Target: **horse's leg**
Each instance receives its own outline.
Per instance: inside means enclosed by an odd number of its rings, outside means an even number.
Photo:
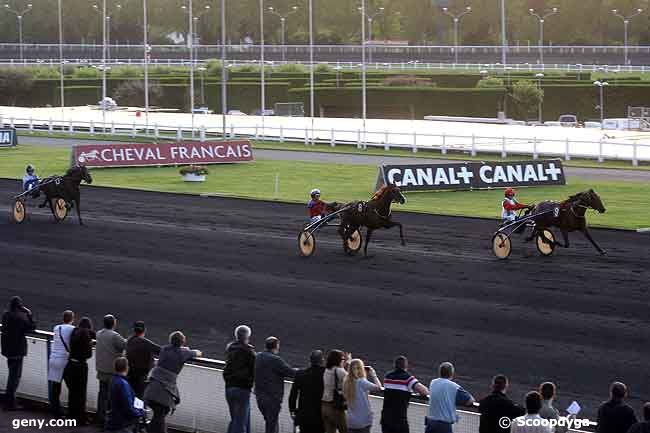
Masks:
[[[401,244],[403,246],[407,245],[406,244],[403,232],[403,226],[401,223],[394,221],[389,221],[391,222],[387,223],[385,227],[388,229],[396,226],[399,227]]]
[[[371,237],[373,230],[369,228],[367,230],[364,248],[364,256],[367,257],[367,251],[369,243],[370,243]]]
[[[560,230],[564,241],[564,245],[563,245],[557,241],[554,243],[558,246],[561,246],[565,248],[569,248],[570,244],[569,241],[568,230],[564,229],[562,229]]]
[[[531,230],[531,234],[524,239],[525,242],[529,242],[533,240],[535,237],[538,231],[538,230],[536,227]]]
[[[597,250],[600,254],[605,255],[606,251],[601,248],[592,237],[590,233],[587,228],[586,226],[582,231],[585,236]]]
[[[74,201],[79,222],[80,225],[84,225],[83,221],[82,220],[80,209],[80,198],[76,198]]]

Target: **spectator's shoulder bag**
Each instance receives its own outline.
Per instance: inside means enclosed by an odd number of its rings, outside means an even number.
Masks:
[[[335,367],[333,371],[334,375],[334,380],[333,401],[334,407],[339,410],[347,410],[347,403],[342,391],[338,385],[338,368]]]

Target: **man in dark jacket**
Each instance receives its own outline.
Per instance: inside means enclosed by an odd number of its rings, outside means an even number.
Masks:
[[[627,433],[630,427],[638,421],[634,411],[624,400],[627,396],[627,389],[626,385],[620,382],[613,382],[610,387],[610,400],[602,404],[598,410],[597,419],[597,426],[596,431],[599,433]]]
[[[315,350],[310,355],[310,367],[299,371],[296,376],[290,392],[289,401],[289,408],[291,416],[302,433],[323,433],[324,429],[321,412],[321,402],[323,391],[324,358],[322,350]]]
[[[650,433],[650,402],[647,402],[643,407],[643,412],[644,422],[639,422],[635,424],[631,427],[627,433]]]
[[[278,355],[280,348],[280,340],[275,337],[268,337],[265,341],[265,351],[257,354],[255,362],[255,391],[258,407],[265,420],[265,433],[278,433],[279,429],[278,420],[284,393],[284,378],[292,378],[296,375],[296,370],[292,368]]]
[[[250,344],[251,330],[247,325],[240,325],[235,330],[235,340],[226,346],[226,363],[223,374],[226,390],[226,399],[228,404],[231,419],[227,433],[250,433],[250,396],[254,381],[255,365],[255,348]]]
[[[111,381],[110,390],[110,409],[107,413],[106,430],[118,433],[132,433],[137,422],[140,417],[144,416],[144,409],[134,407],[135,397],[134,392],[126,378],[128,371],[128,362],[126,358],[120,357],[115,360],[114,365],[115,373]]]
[[[161,347],[145,337],[145,324],[141,321],[136,321],[133,328],[134,334],[127,340],[126,347],[126,354],[129,364],[128,380],[135,393],[138,398],[143,399],[146,380],[150,371],[154,365],[154,355],[159,355]]]
[[[493,378],[491,394],[483,398],[479,403],[480,418],[479,433],[505,433],[510,432],[510,426],[503,428],[498,421],[503,418],[508,418],[512,420],[518,417],[526,414],[526,410],[520,405],[516,404],[505,394],[509,384],[507,376],[502,375],[498,375]]]
[[[36,325],[32,317],[32,313],[28,308],[24,306],[20,297],[14,296],[10,301],[8,311],[5,311],[2,317],[2,333],[0,338],[1,354],[7,358],[8,374],[4,402],[4,406],[6,410],[14,410],[18,409],[15,396],[20,380],[22,373],[23,359],[27,354],[27,342],[25,334],[36,329]]]
[[[428,388],[422,384],[412,375],[408,371],[408,359],[404,356],[398,356],[394,361],[394,370],[387,373],[384,379],[384,400],[381,415],[381,424],[383,433],[409,433],[410,429],[408,422],[408,409],[410,402],[411,396],[414,392],[424,397],[428,396]]]

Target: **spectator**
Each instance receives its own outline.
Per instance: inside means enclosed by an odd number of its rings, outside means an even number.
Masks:
[[[627,433],[650,433],[650,402],[647,402],[643,407],[643,414],[644,420],[643,422],[639,422],[633,425],[630,428]]]
[[[135,397],[134,392],[126,378],[128,371],[128,361],[125,357],[120,357],[115,360],[114,367],[115,373],[111,381],[110,394],[110,410],[107,415],[106,430],[121,433],[133,433],[135,427],[140,417],[144,416],[144,410],[141,408],[134,408]]]
[[[510,429],[512,433],[552,433],[552,428],[547,424],[542,423],[543,419],[539,414],[539,412],[542,406],[542,396],[536,391],[531,391],[526,396],[526,415],[515,418]]]
[[[127,340],[126,347],[126,356],[129,362],[128,380],[135,393],[138,398],[143,399],[146,380],[150,371],[154,365],[154,355],[160,354],[160,346],[154,343],[145,337],[145,324],[141,321],[134,322],[133,330],[134,334]]]
[[[443,362],[439,368],[439,378],[432,380],[429,387],[430,397],[428,412],[426,419],[426,428],[425,433],[451,433],[453,424],[458,422],[458,416],[456,410],[456,405],[472,406],[474,402],[474,398],[458,384],[452,381],[455,372],[453,364],[449,362]]]
[[[326,367],[323,377],[323,392],[321,408],[324,427],[326,433],[336,433],[337,429],[340,433],[348,433],[345,409],[336,404],[335,394],[340,395],[342,391],[342,385],[347,375],[344,366],[347,360],[347,356],[341,350],[331,350],[327,356]]]
[[[265,351],[257,354],[255,361],[254,381],[255,387],[255,391],[258,407],[264,418],[265,422],[265,433],[278,433],[279,429],[278,420],[284,393],[284,377],[294,378],[296,370],[292,368],[278,355],[280,347],[280,339],[271,336],[266,339],[265,344]]]
[[[350,364],[349,373],[344,380],[343,385],[343,391],[348,405],[347,418],[347,427],[349,433],[369,433],[372,426],[373,418],[373,413],[370,406],[369,397],[369,392],[376,392],[381,390],[381,384],[376,374],[375,370],[371,367],[366,367],[361,359],[353,359]],[[366,378],[369,377],[370,381]]]
[[[250,433],[250,395],[254,380],[255,358],[256,357],[254,347],[250,344],[251,330],[247,325],[240,325],[235,330],[235,340],[226,346],[226,364],[223,373],[226,389],[226,398],[228,405],[231,419],[227,433]]]
[[[511,420],[521,416],[525,415],[526,411],[523,407],[513,402],[506,394],[509,383],[508,378],[503,375],[498,375],[493,378],[492,385],[492,392],[487,396],[480,400],[479,405],[480,418],[479,433],[505,433],[510,432],[510,427],[505,428],[500,425],[499,420],[505,417]]]
[[[408,415],[407,414],[411,395],[416,392],[422,396],[428,396],[428,389],[423,385],[412,375],[408,371],[408,359],[404,356],[398,356],[394,362],[394,370],[386,374],[384,381],[384,398],[381,416],[382,433],[409,433]]]
[[[8,376],[5,390],[4,403],[5,410],[16,410],[20,409],[16,402],[15,394],[20,382],[22,374],[23,359],[27,354],[27,342],[25,334],[36,329],[36,325],[33,319],[31,311],[24,306],[20,297],[14,296],[10,301],[8,310],[3,313],[2,320],[2,332],[0,338],[1,354],[7,358]]]
[[[297,373],[289,395],[289,409],[295,424],[299,427],[301,432],[308,433],[324,433],[324,429],[321,411],[321,401],[323,393],[323,383],[324,363],[323,352],[320,350],[315,350],[310,355],[310,367]]]
[[[192,350],[185,346],[186,338],[182,332],[176,331],[169,335],[169,344],[161,348],[157,365],[152,370],[149,379],[150,381],[145,390],[144,397],[146,402],[153,411],[153,417],[149,426],[149,433],[167,433],[165,417],[180,403],[180,396],[177,384],[177,379],[186,361],[203,355],[199,350]]]
[[[545,382],[540,385],[539,391],[542,397],[542,407],[539,412],[539,414],[542,418],[550,420],[553,419],[557,420],[560,419],[560,411],[552,405],[556,394],[556,387],[554,383],[550,382]],[[555,427],[555,433],[566,433],[568,430],[568,425],[559,425]]]
[[[82,426],[87,423],[86,414],[86,405],[88,374],[88,369],[87,360],[92,357],[93,340],[95,339],[95,334],[91,320],[87,317],[83,317],[79,322],[78,326],[74,330],[70,338],[70,350],[69,359],[66,376],[69,393],[68,406],[68,417],[76,420],[76,426]]]
[[[59,418],[63,415],[60,402],[61,384],[64,378],[69,389],[69,381],[67,377],[66,368],[68,363],[70,347],[70,337],[75,328],[73,324],[74,318],[74,313],[67,309],[63,314],[63,323],[55,326],[53,330],[53,338],[51,344],[50,354],[48,368],[48,394],[51,412],[54,418]]]
[[[610,400],[600,405],[597,416],[597,433],[626,433],[633,424],[637,423],[637,419],[633,409],[624,401],[627,396],[628,392],[626,385],[620,382],[613,382],[610,387]]]
[[[115,331],[117,324],[116,318],[112,315],[108,314],[103,319],[104,328],[96,333],[96,351],[95,355],[97,378],[99,381],[99,390],[97,404],[97,421],[100,426],[104,426],[106,413],[110,408],[109,393],[110,385],[114,372],[114,364],[116,359],[122,356],[125,347],[126,341],[120,334]]]

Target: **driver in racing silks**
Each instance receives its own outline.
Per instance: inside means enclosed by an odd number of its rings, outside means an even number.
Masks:
[[[515,221],[518,219],[516,211],[523,209],[532,210],[534,205],[529,205],[518,202],[515,197],[517,192],[512,188],[507,188],[505,191],[505,197],[502,203],[502,217],[503,223],[510,223]]]
[[[30,163],[26,168],[26,174],[24,175],[22,180],[23,184],[23,191],[32,191],[32,197],[36,198],[40,195],[38,187],[39,179],[35,173],[35,169]]]
[[[312,223],[321,220],[327,213],[328,204],[325,202],[320,199],[321,191],[318,189],[312,189],[310,193],[311,199],[308,204],[308,210],[310,219]]]

